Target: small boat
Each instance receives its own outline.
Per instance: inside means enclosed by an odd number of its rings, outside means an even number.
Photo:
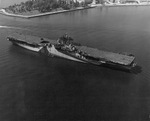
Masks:
[[[44,54],[56,56],[67,59],[84,63],[94,64],[95,65],[107,67],[116,69],[125,70],[129,71],[136,66],[136,63],[134,62],[135,58],[134,55],[130,54],[131,55],[125,54],[116,53],[112,52],[104,51],[89,47],[85,46],[83,46],[78,43],[73,42],[73,39],[66,34],[58,39],[59,40],[53,40],[45,38],[37,37],[38,36],[25,35],[16,33],[6,38],[14,44],[24,48],[35,52],[44,53]]]

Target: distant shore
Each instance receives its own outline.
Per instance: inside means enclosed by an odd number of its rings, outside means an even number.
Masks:
[[[27,15],[15,14],[7,12],[5,9],[0,9],[0,14],[2,14],[8,16],[14,17],[27,18],[27,19],[32,18],[43,16],[56,14],[68,12],[81,10],[93,8],[96,6],[91,6],[89,7],[78,7],[74,9],[66,10],[62,10],[50,12],[41,13],[33,15]]]
[[[30,19],[28,18],[33,18],[43,16],[56,14],[75,11],[81,10],[88,9],[96,7],[116,7],[131,6],[150,6],[150,3],[135,4],[134,2],[133,4],[129,3],[124,4],[116,3],[106,4],[108,3],[104,4],[94,4],[92,5],[91,3],[91,6],[85,7],[78,7],[74,9],[66,10],[60,10],[51,12],[39,13],[31,15],[25,15],[10,13],[8,12],[4,9],[0,9],[0,14],[6,15],[7,16],[16,17]]]
[[[130,6],[150,6],[150,3],[149,3],[135,4],[136,3],[130,4],[131,3],[121,4],[116,3],[112,4],[106,4],[103,6],[113,7],[117,7]]]
[[[94,4],[91,6],[96,7],[100,7],[98,6],[107,7],[115,7],[128,6],[150,6],[150,3],[143,3],[139,4],[135,3],[124,3],[126,4],[120,3],[113,3],[109,2],[111,3],[99,4]]]

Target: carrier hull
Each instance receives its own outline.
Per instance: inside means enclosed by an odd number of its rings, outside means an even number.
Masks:
[[[115,53],[103,51],[96,49],[88,47],[82,46],[71,46],[71,47],[75,47],[76,50],[70,49],[70,47],[68,46],[63,46],[57,43],[57,41],[55,40],[43,39],[42,37],[42,40],[46,40],[46,44],[45,42],[43,43],[40,42],[41,38],[32,36],[28,36],[29,39],[31,40],[35,39],[36,40],[40,40],[37,42],[26,41],[23,37],[19,35],[19,37],[17,36],[13,36],[6,38],[14,44],[31,51],[42,53],[49,55],[51,55],[63,58],[74,61],[85,63],[87,63],[99,66],[108,67],[114,69],[129,71],[133,69],[131,68],[134,68],[136,64],[134,62],[135,57],[130,55],[126,55]]]

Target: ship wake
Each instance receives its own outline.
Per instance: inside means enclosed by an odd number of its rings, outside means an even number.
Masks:
[[[22,28],[10,26],[6,26],[0,25],[0,28],[5,29],[22,29]]]
[[[14,28],[16,27],[5,26],[1,26],[0,24],[0,28]]]

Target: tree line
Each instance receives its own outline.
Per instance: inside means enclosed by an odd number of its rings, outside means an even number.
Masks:
[[[12,5],[7,8],[8,9],[14,13],[18,13],[18,12],[20,13],[30,11],[37,10],[42,13],[47,12],[54,11],[52,10],[62,9],[67,10],[82,6],[86,6],[90,3],[89,2],[85,2],[79,3],[80,2],[75,2],[72,0],[69,1],[69,2],[65,0],[29,0],[25,2],[21,2],[21,4],[16,4]]]

